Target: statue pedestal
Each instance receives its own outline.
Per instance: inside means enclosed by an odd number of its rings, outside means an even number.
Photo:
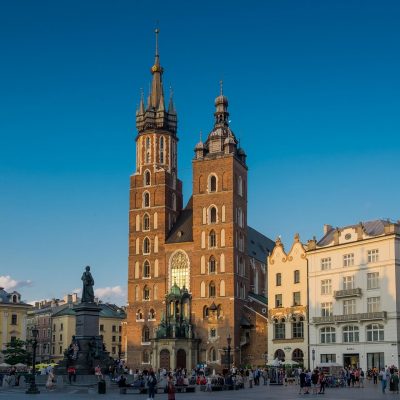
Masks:
[[[97,365],[101,367],[103,372],[114,362],[104,347],[103,339],[99,334],[99,317],[102,307],[94,303],[80,303],[74,307],[76,318],[76,333],[69,348],[67,353],[57,369],[58,373],[66,373],[68,366],[75,366],[78,375],[85,374],[94,374],[94,370]],[[74,345],[79,349],[76,353],[73,349]]]
[[[81,303],[75,306],[74,309],[76,316],[76,337],[99,336],[99,315],[102,308],[95,303]]]

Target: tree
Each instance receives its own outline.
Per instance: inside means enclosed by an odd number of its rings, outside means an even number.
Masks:
[[[6,349],[1,352],[4,354],[4,361],[9,364],[14,365],[18,363],[26,364],[30,363],[31,359],[31,354],[27,350],[27,342],[17,338],[6,344]]]

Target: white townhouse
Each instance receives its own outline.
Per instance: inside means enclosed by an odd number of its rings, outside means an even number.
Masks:
[[[364,369],[389,365],[399,366],[400,346],[399,336],[400,332],[400,224],[382,220],[377,220],[339,228],[333,228],[328,225],[324,225],[324,236],[319,241],[311,240],[307,245],[309,301],[309,339],[310,355],[314,354],[315,366],[322,362],[335,362],[345,366],[358,366]]]

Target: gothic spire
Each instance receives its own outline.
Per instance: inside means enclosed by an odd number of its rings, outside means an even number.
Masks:
[[[153,76],[151,87],[150,102],[150,107],[151,107],[157,110],[158,108],[164,109],[164,98],[162,82],[162,77],[163,69],[160,64],[159,58],[158,47],[158,38],[159,30],[158,27],[155,31],[156,38],[155,53],[155,60],[154,64],[151,69],[151,72]]]
[[[177,127],[177,115],[171,94],[167,112],[165,105],[165,100],[162,81],[163,68],[161,67],[159,58],[158,39],[159,29],[155,29],[156,42],[155,45],[155,57],[154,64],[151,68],[152,79],[150,84],[146,107],[144,104],[144,96],[142,92],[141,98],[136,115],[136,126],[139,132],[139,133],[144,132],[149,129],[161,129],[166,130],[176,135]]]

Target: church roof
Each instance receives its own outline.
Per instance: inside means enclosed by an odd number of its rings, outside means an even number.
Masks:
[[[263,263],[266,263],[267,258],[270,252],[271,252],[275,245],[274,241],[270,239],[256,230],[248,226],[247,229],[247,256],[254,258]]]
[[[192,201],[191,197],[188,203],[185,208],[181,212],[179,217],[172,229],[166,241],[167,244],[172,243],[193,242],[193,218]]]

